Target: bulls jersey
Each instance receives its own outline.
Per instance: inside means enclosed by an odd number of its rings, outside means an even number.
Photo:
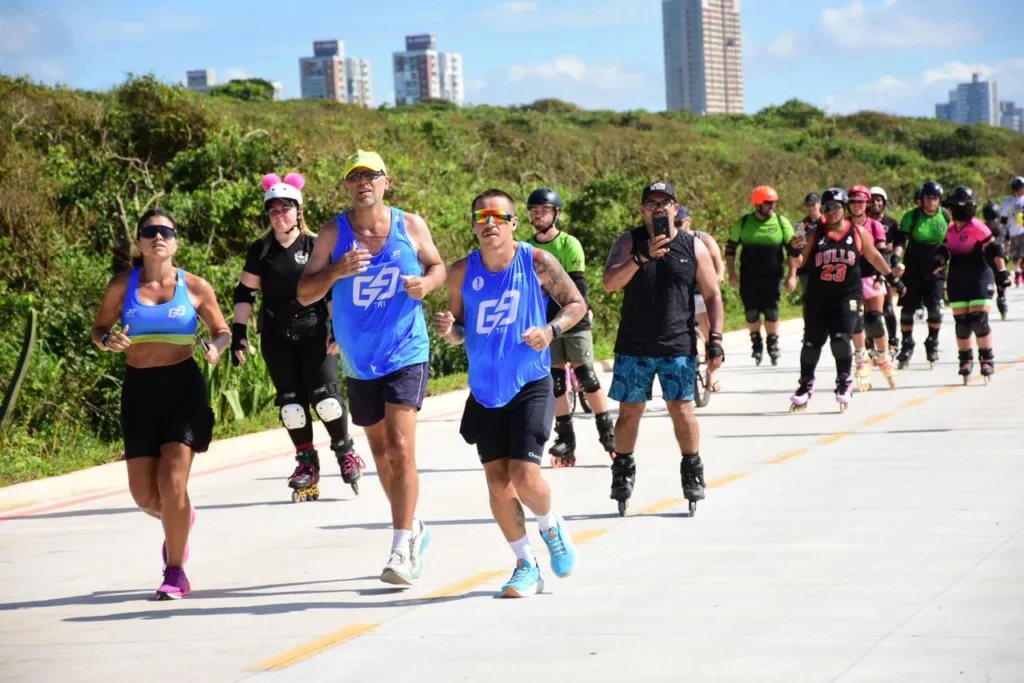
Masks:
[[[808,278],[806,294],[806,301],[808,305],[834,302],[847,299],[862,299],[862,277],[863,247],[860,232],[846,219],[842,231],[836,235],[830,235],[824,226],[818,226],[809,236],[813,241],[808,261]]]

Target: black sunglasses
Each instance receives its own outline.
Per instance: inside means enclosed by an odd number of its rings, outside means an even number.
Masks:
[[[158,234],[166,240],[177,239],[177,229],[168,226],[160,225],[148,225],[138,229],[138,236],[142,238],[151,239],[155,238]]]

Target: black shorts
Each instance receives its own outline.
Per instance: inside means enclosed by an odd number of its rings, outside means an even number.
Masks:
[[[346,378],[350,413],[352,421],[356,426],[365,427],[375,425],[385,418],[385,403],[414,406],[419,410],[422,406],[426,391],[429,369],[429,364],[425,362],[404,367],[386,376],[369,380]]]
[[[507,405],[497,408],[485,408],[470,394],[465,406],[460,428],[460,433],[468,444],[476,445],[480,461],[485,464],[500,459],[519,460],[541,465],[544,446],[551,434],[555,403],[552,388],[552,380],[550,376],[526,384]]]
[[[194,359],[190,359],[174,365],[140,369],[128,366],[125,372],[121,398],[121,422],[126,459],[141,457],[160,457],[160,446],[170,443],[181,443],[200,453],[208,450],[212,435],[214,415],[209,405],[205,379]]]
[[[951,306],[981,305],[980,302],[990,301],[995,295],[996,291],[994,275],[990,269],[979,273],[956,277],[949,277],[947,284],[947,294]]]
[[[914,279],[904,280],[906,288],[904,295],[900,300],[899,305],[911,311],[915,311],[923,307],[929,310],[938,310],[943,299],[944,279],[932,278],[925,279]]]
[[[744,310],[755,310],[762,313],[770,309],[778,309],[781,296],[782,277],[778,276],[752,275],[745,276],[741,273],[739,290]]]
[[[315,333],[302,339],[291,339],[266,328],[261,335],[260,350],[277,393],[277,404],[281,406],[291,403],[303,405],[315,404],[314,391],[320,389],[318,396],[332,396],[338,393],[338,356],[327,354],[327,326],[321,326]]]
[[[846,335],[852,337],[858,321],[863,314],[863,301],[855,296],[850,298],[828,302],[806,302],[803,313],[804,325],[804,341],[819,346],[823,345],[828,338],[840,335]]]

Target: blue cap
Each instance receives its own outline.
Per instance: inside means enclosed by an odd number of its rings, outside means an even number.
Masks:
[[[685,205],[679,204],[677,213],[675,218],[684,219],[690,217],[690,213]]]

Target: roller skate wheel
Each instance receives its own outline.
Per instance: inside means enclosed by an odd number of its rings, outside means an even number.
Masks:
[[[618,513],[620,517],[623,517],[626,513],[628,506],[628,500],[618,500]]]
[[[359,486],[358,482],[355,481],[351,483],[351,487],[355,495],[359,496]]]
[[[565,457],[565,467],[575,467],[577,461],[575,455],[570,455]]]
[[[987,375],[983,377],[984,382],[985,386],[989,384],[991,379],[989,375],[988,377]]]
[[[294,503],[298,503],[300,499],[300,495],[299,495],[298,491],[293,491],[291,495],[291,501]]]
[[[759,357],[755,357],[755,365],[759,367],[761,365],[762,359]]]
[[[843,414],[847,411],[848,404],[842,403],[840,404],[839,405],[839,411],[842,415]]]
[[[319,500],[319,493],[314,493],[310,495],[311,500],[315,501]]]
[[[771,360],[771,364],[774,368],[775,367],[778,365],[778,358],[773,357],[773,358],[769,359]]]
[[[935,361],[929,361],[929,368],[932,370],[934,370],[935,366]]]
[[[962,375],[963,385],[968,385],[970,380],[970,376],[965,375],[963,377]]]
[[[692,500],[688,503],[689,515],[691,518],[695,516],[695,514],[697,507],[697,502]]]

